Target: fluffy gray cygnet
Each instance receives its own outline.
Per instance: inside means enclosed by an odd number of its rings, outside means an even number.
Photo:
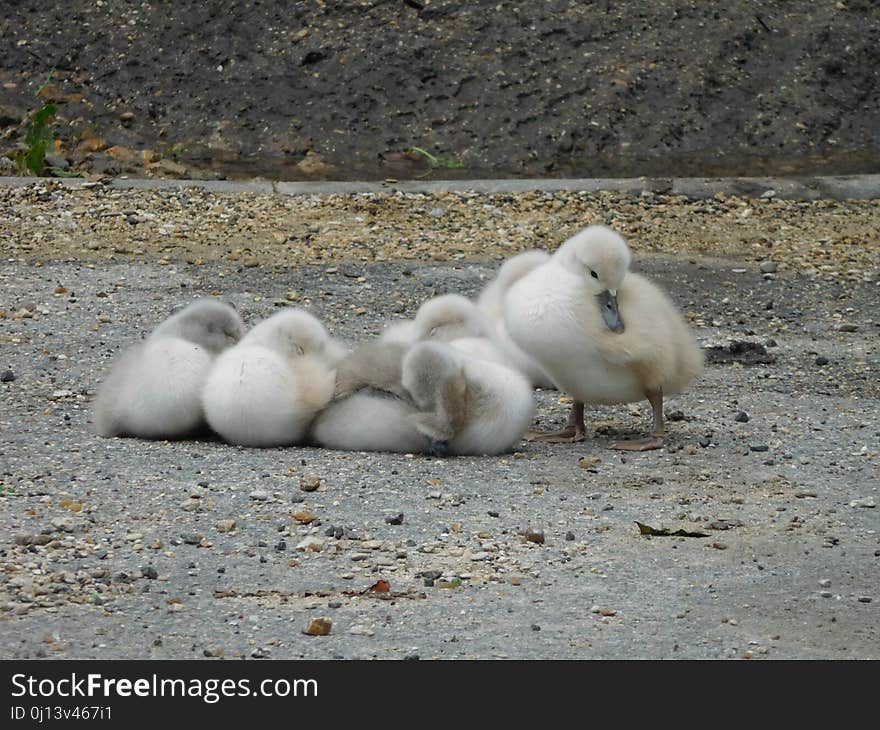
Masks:
[[[185,437],[204,425],[201,392],[215,357],[242,337],[245,327],[239,315],[232,306],[214,299],[196,300],[162,322],[147,339],[125,350],[115,361],[99,389],[93,410],[93,420],[96,432],[103,437],[126,436],[155,439],[171,439]]]
[[[431,440],[415,428],[411,419],[418,412],[401,383],[403,358],[407,349],[406,345],[391,341],[376,341],[361,346],[338,364],[334,400],[318,414],[312,426],[311,437],[315,443],[326,448],[351,451],[383,451],[405,453],[421,453],[430,451]]]
[[[227,442],[252,447],[269,447],[298,444],[303,440],[316,413],[328,403],[333,395],[335,376],[333,366],[339,355],[338,347],[330,338],[320,321],[304,310],[290,308],[277,313],[256,325],[239,343],[218,358],[207,380],[202,394],[204,411],[209,426]]]
[[[531,384],[522,374],[498,363],[469,356],[444,343],[436,342],[422,342],[412,347],[404,358],[402,370],[402,382],[419,412],[410,419],[417,429],[434,442],[447,444],[450,455],[489,455],[509,451],[522,438],[533,418],[535,406]]]

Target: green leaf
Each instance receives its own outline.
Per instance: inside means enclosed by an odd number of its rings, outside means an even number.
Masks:
[[[26,160],[26,156],[24,152],[19,152],[15,154],[15,161],[20,175],[22,176],[26,174],[27,169]]]
[[[436,156],[421,148],[413,146],[407,151],[422,156],[428,164],[430,169],[440,168],[453,169],[460,169],[464,167],[463,163],[447,157]]]
[[[34,118],[34,126],[38,127],[42,130],[54,117],[57,111],[57,106],[51,103],[45,105],[42,109],[37,112]]]
[[[54,140],[54,134],[49,126],[57,111],[56,104],[47,104],[36,113],[25,137],[25,142],[28,146],[27,152],[16,155],[16,160],[20,172],[24,175],[25,169],[29,170],[39,177],[45,173],[45,157],[49,144]]]
[[[52,176],[60,178],[79,178],[83,176],[80,172],[58,169],[52,168],[51,172]]]
[[[26,157],[26,163],[28,168],[37,176],[42,176],[45,169],[44,161],[48,142],[44,139],[40,139],[35,144],[31,145]]]

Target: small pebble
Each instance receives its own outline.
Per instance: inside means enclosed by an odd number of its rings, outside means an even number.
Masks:
[[[0,376],[0,382],[13,382],[16,378],[16,377],[11,369],[6,369]]]
[[[307,474],[300,478],[300,489],[305,492],[316,492],[320,486],[321,482],[320,478],[314,474]]]
[[[404,515],[402,512],[395,515],[386,517],[385,520],[386,523],[392,525],[399,525],[403,524],[404,520]]]
[[[158,572],[154,567],[150,566],[142,566],[141,571],[143,576],[149,579],[154,580],[158,578]]]
[[[258,489],[251,492],[250,491],[249,498],[256,501],[264,501],[268,500],[270,496],[268,492],[264,490]]]
[[[749,449],[753,452],[766,452],[769,450],[769,446],[765,444],[750,444]]]
[[[850,507],[859,508],[876,508],[876,501],[872,498],[862,498],[853,500],[849,503]]]
[[[750,419],[748,413],[741,411],[736,414],[734,419],[736,422],[745,423],[749,422]]]
[[[311,619],[308,625],[302,632],[311,636],[326,636],[331,632],[333,623],[331,618],[325,617]]]
[[[828,364],[829,362],[828,358],[827,358],[823,356],[818,356],[815,360],[815,365],[820,366],[824,366]]]
[[[300,551],[319,552],[323,550],[323,543],[321,540],[314,537],[306,537],[296,545],[296,549]]]

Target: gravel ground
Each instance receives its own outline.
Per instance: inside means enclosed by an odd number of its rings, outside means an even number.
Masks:
[[[45,185],[0,191],[0,384],[3,406],[0,416],[0,652],[6,657],[90,658],[290,657],[419,658],[880,658],[880,541],[878,455],[880,380],[877,203],[724,198],[699,201],[652,196],[533,194],[520,195],[220,196],[197,191],[151,192],[58,189]],[[353,341],[374,336],[386,319],[409,315],[428,296],[450,291],[475,294],[502,257],[529,246],[555,247],[568,233],[593,220],[613,224],[631,238],[637,267],[668,288],[693,324],[709,358],[704,376],[687,392],[666,402],[671,435],[664,451],[623,455],[607,448],[617,435],[639,432],[649,423],[648,404],[590,409],[594,431],[585,443],[569,446],[522,443],[517,452],[503,457],[442,459],[301,449],[245,450],[209,440],[168,443],[94,437],[88,422],[92,396],[111,358],[181,303],[210,293],[230,299],[251,323],[289,302],[310,307],[335,334]],[[562,425],[568,403],[556,392],[539,392],[539,426]],[[640,537],[635,522],[702,533],[707,537]],[[306,636],[304,629],[319,616],[333,619],[329,636]]]

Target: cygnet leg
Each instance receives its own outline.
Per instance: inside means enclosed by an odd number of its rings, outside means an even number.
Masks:
[[[538,441],[548,443],[572,443],[585,441],[584,402],[574,401],[568,419],[568,423],[565,429],[554,432],[548,432],[530,431],[525,434],[524,438],[528,441]]]
[[[664,423],[662,389],[657,390],[646,393],[647,398],[652,407],[654,422],[654,428],[651,436],[639,439],[615,442],[610,448],[632,451],[645,451],[663,448],[665,432]]]

